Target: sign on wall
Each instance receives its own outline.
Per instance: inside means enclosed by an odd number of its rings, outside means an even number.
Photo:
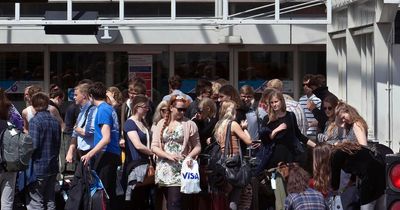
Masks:
[[[134,77],[139,77],[145,80],[146,90],[147,90],[146,95],[150,97],[151,99],[152,95],[152,91],[151,93],[152,87],[152,80],[153,60],[152,55],[139,55],[129,54],[128,57],[128,71],[129,79],[136,78]]]

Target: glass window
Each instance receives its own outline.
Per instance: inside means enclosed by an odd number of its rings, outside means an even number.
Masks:
[[[44,73],[44,61],[43,56],[45,55],[41,52],[0,52],[0,87],[6,90],[8,94],[9,99],[13,101],[15,106],[20,110],[25,106],[23,101],[24,95],[23,95],[25,87],[35,84],[43,87]]]
[[[152,68],[152,88],[151,86],[152,94],[152,99],[155,104],[157,104],[161,101],[163,96],[168,94],[168,78],[169,72],[168,65],[169,67],[168,60],[168,53],[162,53],[160,54],[152,55],[152,61],[153,59]],[[114,81],[115,85],[122,91],[128,88],[128,52],[114,52]]]
[[[91,79],[92,81],[96,81],[105,82],[105,71],[106,67],[105,62],[105,52],[52,52],[50,56],[50,83],[54,83],[59,84],[65,91],[68,88],[74,88],[79,81],[83,79]]]
[[[283,90],[288,93],[293,93],[293,87],[291,87],[293,84],[293,52],[239,52],[239,87],[247,84],[252,86],[258,93],[262,93],[263,86],[268,80],[276,78],[281,79],[286,85]]]
[[[15,3],[0,3],[0,17],[11,17],[15,16]]]
[[[221,78],[229,80],[229,52],[175,52],[175,74],[181,76],[183,80],[183,84],[182,91],[188,93],[194,93],[194,89],[197,81],[200,78],[211,80],[215,80]]]

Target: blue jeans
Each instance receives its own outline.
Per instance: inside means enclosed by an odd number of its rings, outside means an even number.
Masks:
[[[27,209],[30,210],[40,210],[44,209],[51,210],[55,210],[56,206],[55,205],[55,191],[56,179],[56,175],[51,175],[51,176],[43,178],[39,178],[28,186]]]

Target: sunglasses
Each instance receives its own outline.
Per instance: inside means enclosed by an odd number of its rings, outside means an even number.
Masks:
[[[150,107],[148,106],[137,106],[144,109],[150,109]]]
[[[180,108],[174,107],[176,108],[178,112],[184,112],[188,109],[184,108]]]
[[[302,86],[305,87],[303,86],[308,86],[308,84],[303,83]]]
[[[330,111],[334,108],[332,107],[323,107],[324,110],[328,110]]]
[[[165,113],[169,110],[166,108],[162,108],[161,111],[163,113]]]

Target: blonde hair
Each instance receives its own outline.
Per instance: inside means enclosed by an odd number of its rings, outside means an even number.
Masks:
[[[216,136],[221,137],[225,137],[225,134],[226,130],[224,129],[229,121],[231,121],[235,119],[236,113],[237,104],[233,101],[232,100],[229,100],[222,102],[219,112],[219,121],[216,123],[215,128],[215,132]],[[216,138],[219,139],[221,138]]]
[[[269,80],[267,83],[267,87],[270,88],[277,89],[275,90],[282,91],[283,89],[283,82],[281,80],[277,79],[271,79],[273,80]]]
[[[268,101],[268,106],[269,104],[268,111],[269,121],[267,122],[273,122],[277,120],[278,119],[278,115],[277,115],[276,111],[274,111],[270,104],[272,98],[276,97],[281,103],[281,107],[280,111],[285,112],[286,110],[286,105],[285,100],[283,95],[280,91],[276,90],[274,90],[269,94]]]
[[[338,117],[340,113],[348,113],[350,117],[350,124],[346,124],[345,127],[348,132],[355,123],[360,124],[362,128],[363,128],[366,135],[367,135],[368,130],[368,126],[365,120],[361,117],[356,109],[352,106],[342,101],[339,101],[338,104],[335,109],[335,113],[336,117]]]
[[[161,101],[157,106],[154,113],[153,118],[153,124],[155,125],[162,119],[161,110],[161,109],[165,107],[168,108],[168,102],[166,101]]]
[[[200,108],[202,108],[202,115],[205,117],[212,118],[216,116],[217,112],[217,108],[215,103],[212,99],[208,98],[203,98],[200,102],[198,106]],[[208,106],[209,110],[205,109],[206,106],[207,108]]]

